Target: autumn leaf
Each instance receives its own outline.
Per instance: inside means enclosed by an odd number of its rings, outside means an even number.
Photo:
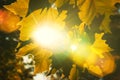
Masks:
[[[5,9],[0,9],[0,31],[2,31],[8,33],[12,32],[18,29],[20,27],[17,25],[20,20],[20,17],[19,17],[11,12]]]
[[[5,8],[12,12],[16,15],[19,15],[21,17],[25,17],[28,11],[29,1],[30,0],[17,0],[17,1],[13,3],[10,5],[4,5],[4,9]]]
[[[98,55],[99,55],[99,57],[103,58],[102,54],[104,53],[108,53],[113,50],[108,46],[110,45],[106,44],[106,40],[102,40],[102,38],[104,34],[105,33],[100,33],[102,34],[95,34],[95,40],[92,46],[91,47],[92,52]]]
[[[34,73],[36,74],[37,73],[48,70],[50,66],[51,62],[50,56],[51,57],[52,56],[52,52],[46,49],[42,48],[36,44],[31,43],[21,48],[20,49],[16,54],[16,55],[18,58],[23,56],[27,54],[31,54],[34,55],[36,64]]]
[[[106,1],[102,0],[103,1],[95,0],[88,0],[82,1],[84,0],[79,0],[78,2],[78,6],[80,10],[79,15],[80,19],[87,24],[90,25],[94,18],[100,14],[103,15],[105,15],[103,22],[102,22],[100,27],[102,28],[100,29],[106,32],[110,32],[110,29],[108,23],[109,25],[110,20],[109,16],[114,13],[113,12],[115,9],[115,5],[114,7],[115,3],[120,2],[120,0],[104,0]]]
[[[37,47],[38,47],[38,45],[31,43],[21,48],[20,49],[16,54],[16,56],[20,57],[26,55],[27,54],[33,50]],[[19,45],[18,46],[19,48]]]
[[[95,34],[95,40],[93,44],[92,46],[91,44],[91,54],[95,55],[94,60],[92,57],[94,56],[92,56],[87,59],[88,67],[88,71],[89,69],[91,73],[95,74],[100,77],[102,77],[113,72],[115,68],[115,63],[113,57],[110,52],[111,51],[113,50],[107,45],[109,44],[106,44],[106,41],[102,39],[102,38],[104,34],[105,33],[100,33],[102,34]],[[93,59],[94,62],[90,63],[90,59]]]
[[[20,38],[22,40],[26,40],[30,38],[31,37],[33,36],[31,36],[33,31],[38,28],[44,25],[46,25],[50,27],[58,27],[59,29],[63,29],[65,27],[65,23],[64,20],[66,17],[66,11],[63,11],[59,14],[57,10],[52,8],[47,9],[48,8],[42,9],[44,10],[40,9],[33,12],[27,17],[26,17],[18,24],[21,25],[20,31],[21,29]]]
[[[115,65],[115,61],[113,57],[110,53],[105,53],[103,54],[104,58],[99,58],[101,57],[96,58],[96,62],[93,64],[88,64],[88,68],[87,68],[90,73],[98,77],[103,77],[113,72],[114,71],[116,66]]]
[[[111,33],[109,25],[110,21],[110,14],[111,16],[116,9],[114,5],[116,5],[114,4],[120,2],[120,0],[104,0],[106,1],[102,0],[101,1],[99,0],[49,0],[50,3],[54,3],[55,4],[57,8],[59,8],[63,6],[67,3],[71,4],[69,5],[77,6],[78,9],[80,10],[78,14],[80,19],[81,20],[86,24],[90,26],[90,25],[94,19],[96,17],[100,15],[105,15],[105,16],[100,26],[100,30],[104,31],[106,33]],[[96,27],[95,25],[94,27]]]
[[[53,27],[61,30],[65,30],[66,28],[65,27],[67,22],[63,21],[66,19],[67,15],[67,9],[68,9],[69,13],[71,9],[76,9],[72,12],[76,11],[76,14],[79,10],[78,16],[79,15],[80,20],[76,19],[80,24],[81,20],[83,21],[80,25],[76,24],[72,28],[68,29],[68,34],[70,41],[69,43],[69,40],[64,41],[60,41],[67,44],[67,46],[63,46],[61,43],[62,47],[62,48],[59,47],[60,50],[56,49],[54,52],[59,54],[53,54],[50,50],[43,48],[39,45],[34,42],[22,46],[18,45],[18,49],[20,47],[19,51],[16,54],[17,57],[21,57],[29,53],[34,55],[35,59],[35,69],[34,73],[37,73],[47,71],[50,67],[51,64],[56,65],[53,67],[57,67],[56,69],[62,68],[64,72],[62,73],[67,73],[68,76],[69,72],[69,71],[74,61],[74,64],[72,70],[71,68],[70,77],[69,75],[70,80],[77,80],[79,77],[79,72],[77,68],[80,67],[86,68],[91,74],[101,78],[111,73],[115,70],[115,61],[112,54],[109,52],[112,51],[112,50],[106,42],[107,41],[102,39],[103,35],[108,32],[111,33],[109,25],[110,21],[110,16],[116,8],[114,7],[115,3],[120,2],[120,0],[49,0],[49,2],[53,5],[54,3],[56,8],[45,8],[36,10],[30,14],[31,15],[26,16],[27,12],[28,12],[29,0],[17,0],[16,2],[9,5],[4,5],[5,10],[1,9],[0,12],[0,31],[6,32],[9,33],[18,29],[20,30],[20,41],[19,39],[15,40],[16,42],[23,41],[31,40],[31,39],[33,35],[32,33],[37,29],[44,26]],[[85,28],[85,24],[86,24],[91,27],[91,24],[95,17],[97,17],[100,15],[104,15],[103,21],[102,21],[99,29],[105,32],[100,34],[95,33],[95,40],[93,44],[90,43],[86,37]],[[78,14],[74,15],[73,13],[72,17],[70,12],[68,15],[69,15],[73,18]],[[66,10],[62,10],[63,7],[67,7],[68,6],[70,6],[66,8]],[[20,17],[22,17],[22,19],[20,22]],[[73,4],[73,8],[71,8],[71,4],[72,6]],[[70,50],[73,48],[75,48],[74,50]],[[68,3],[67,6],[66,6],[66,3]],[[51,59],[49,58],[53,56]],[[50,47],[53,46],[52,44]],[[70,46],[71,49],[69,49]],[[97,26],[92,26],[95,27]]]
[[[69,79],[72,80],[78,80],[78,75],[80,78],[79,74],[79,71],[77,70],[76,65],[73,65],[73,66],[70,72]]]
[[[33,12],[27,17],[26,17],[18,24],[21,25],[20,31],[21,31],[20,35],[20,39],[24,41],[27,40],[32,37],[32,32],[39,27],[40,27],[45,24],[48,24],[49,27],[58,27],[58,29],[64,29],[65,24],[64,20],[66,17],[66,11],[63,11],[59,14],[57,10],[52,8],[47,9],[47,8],[44,9],[40,9]],[[39,49],[35,48],[37,49],[34,48],[39,44],[33,44],[35,43],[27,45],[22,48],[21,48],[17,54],[21,54],[25,55],[27,53],[33,51],[31,52],[35,55],[35,59],[36,63],[35,73],[41,72],[47,70],[48,70],[49,67],[51,63],[51,60],[48,58],[50,57],[52,53],[47,50],[41,48]]]
[[[36,48],[33,52],[33,53],[35,57],[36,65],[34,73],[38,73],[43,72],[49,70],[52,60],[49,58],[52,56],[52,52],[46,49],[41,48],[41,50],[39,47],[37,50]]]
[[[110,27],[109,23],[111,22],[110,18],[110,14],[108,13],[106,13],[104,18],[100,26],[100,30],[105,32],[106,33],[111,33]]]
[[[105,40],[102,39],[102,38],[104,34],[105,33],[100,33],[102,34],[95,34],[95,40],[93,44],[84,44],[81,42],[79,42],[79,45],[77,45],[78,50],[72,52],[71,54],[71,58],[76,65],[78,66],[87,68],[90,72],[92,74],[97,76],[98,77],[102,77],[113,72],[115,68],[115,63],[113,57],[110,52],[111,51],[113,50],[107,45],[109,44],[106,44]],[[108,66],[112,65],[111,66],[111,67]]]
[[[103,78],[103,72],[102,72],[100,67],[95,65],[89,65],[88,71],[89,69],[90,73],[96,75],[96,76],[101,78],[102,76]],[[95,70],[94,71],[94,72],[91,71]]]
[[[24,41],[29,39],[31,35],[31,33],[35,27],[36,23],[37,25],[37,20],[39,20],[39,15],[41,11],[42,10],[39,10],[35,11],[27,17],[26,17],[18,24],[21,25],[20,31],[21,31],[20,35],[20,39]]]
[[[80,0],[83,2],[78,1],[80,2],[78,4],[84,3],[82,5],[78,6],[80,10],[79,14],[79,18],[84,22],[89,25],[90,25],[96,14],[95,9],[96,8],[94,2],[94,0],[85,0],[87,1]]]
[[[80,34],[84,34],[85,32],[85,23],[84,22],[79,25],[79,30]]]

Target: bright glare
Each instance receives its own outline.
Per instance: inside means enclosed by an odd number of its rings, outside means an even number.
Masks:
[[[41,73],[37,74],[37,75],[33,77],[33,80],[50,80],[50,78],[45,75],[46,74]]]
[[[32,62],[34,58],[34,56],[30,54],[26,55],[22,57],[23,59],[23,63],[28,64]]]
[[[71,47],[72,51],[78,50],[77,49],[77,45],[71,45]]]
[[[60,31],[59,29],[51,27],[50,27],[45,26],[41,27],[37,29],[33,32],[33,40],[37,43],[43,46],[44,47],[50,48],[54,47],[58,47],[62,45],[65,39],[65,35],[67,35],[63,32],[65,31]]]

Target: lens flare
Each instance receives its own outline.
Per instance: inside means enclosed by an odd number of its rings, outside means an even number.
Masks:
[[[45,26],[41,26],[43,27],[38,28],[33,32],[32,37],[33,41],[37,43],[38,44],[39,44],[44,47],[49,48],[58,48],[59,46],[59,48],[64,46],[65,47],[67,40],[66,42],[67,38],[66,34],[67,35],[65,32],[65,31],[59,29],[54,27]]]
[[[72,52],[73,51],[77,50],[77,45],[73,44],[74,45],[71,45]]]
[[[38,74],[32,78],[34,79],[32,80],[50,80],[49,76],[48,78],[44,73],[40,73]]]

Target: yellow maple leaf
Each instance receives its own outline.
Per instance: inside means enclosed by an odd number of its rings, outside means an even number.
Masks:
[[[111,22],[110,18],[110,14],[108,13],[106,13],[104,18],[100,26],[100,30],[104,31],[106,33],[111,33],[111,32],[109,24]]]
[[[52,52],[48,50],[41,48],[42,49],[38,49],[34,50],[33,55],[34,53],[36,64],[35,71],[33,72],[37,73],[49,70],[50,66],[50,65],[52,61],[50,58],[52,56]]]
[[[94,18],[99,16],[100,15],[105,15],[105,17],[104,17],[102,22],[100,26],[100,30],[104,31],[106,33],[111,33],[109,25],[110,21],[110,18],[109,17],[115,10],[116,9],[114,5],[116,4],[114,3],[120,2],[120,0],[49,0],[49,2],[53,4],[54,3],[56,4],[54,5],[58,8],[62,7],[65,3],[69,3],[70,5],[77,6],[79,9],[80,10],[78,14],[80,19],[86,24],[88,24],[90,27],[90,25],[94,19]],[[96,27],[95,25],[94,27]]]
[[[50,8],[49,9],[45,8],[45,9],[42,10],[42,9],[37,10],[33,12],[27,17],[26,17],[18,24],[21,25],[20,31],[21,29],[20,38],[22,40],[26,40],[30,38],[32,34],[32,33],[34,30],[35,29],[42,26],[42,25],[46,25],[50,27],[58,27],[59,29],[63,29],[65,27],[65,23],[64,20],[66,17],[66,11],[61,12],[61,14],[58,14],[58,11],[56,9]]]
[[[17,1],[9,5],[4,5],[4,9],[5,8],[9,10],[15,14],[20,16],[21,17],[25,17],[28,11],[29,1],[30,0],[17,0]]]
[[[97,77],[102,77],[113,72],[115,68],[115,62],[112,55],[111,55],[110,51],[112,51],[112,50],[108,45],[107,43],[106,45],[106,40],[103,40],[102,38],[104,34],[105,33],[100,33],[102,34],[95,34],[95,40],[93,44],[90,49],[91,49],[91,54],[96,56],[94,58],[94,60],[91,55],[87,60],[88,68],[89,71],[95,75],[99,76]],[[93,60],[91,64],[90,62],[90,58],[91,59]],[[92,69],[91,67],[92,65]]]
[[[16,55],[18,58],[23,56],[27,54],[31,54],[34,55],[35,59],[35,64],[36,64],[34,73],[36,74],[37,73],[45,71],[49,69],[51,63],[51,59],[48,59],[52,56],[52,52],[46,49],[42,48],[36,44],[31,43],[21,48],[20,49],[16,54]]]
[[[114,7],[115,3],[120,2],[120,0],[84,0],[86,1],[82,0],[78,0],[78,4],[77,4],[80,10],[79,15],[80,19],[87,24],[90,25],[94,18],[100,14],[103,15],[105,15],[104,20],[103,20],[101,25],[101,29],[106,32],[110,32],[110,29],[108,23],[109,25],[110,20],[109,16],[114,13],[113,12],[115,9],[115,5]]]
[[[35,11],[27,17],[26,17],[18,24],[21,25],[20,31],[21,31],[20,35],[20,39],[23,40],[28,40],[30,38],[31,34],[31,33],[35,27],[35,24],[36,26],[38,19],[39,21],[38,17],[39,19],[39,15],[41,11],[42,10],[39,10]]]
[[[79,43],[78,47],[77,45],[77,50],[72,52],[71,54],[71,58],[76,65],[79,66],[87,68],[90,72],[91,73],[94,75],[96,75],[98,77],[102,77],[113,72],[115,68],[115,62],[113,57],[110,53],[111,49],[112,50],[108,45],[109,44],[106,44],[105,40],[102,39],[102,38],[104,34],[105,33],[100,33],[102,34],[95,34],[95,40],[93,44],[85,44]],[[111,68],[110,66],[111,64]]]
[[[96,14],[95,9],[96,8],[94,2],[94,0],[87,0],[85,1],[81,0],[81,2],[80,0],[78,4],[82,4],[81,3],[83,4],[79,6],[80,11],[79,14],[80,19],[87,24],[90,25]]]
[[[38,45],[31,43],[30,44],[25,46],[21,48],[20,49],[16,54],[16,56],[20,57],[25,55],[29,53],[29,52],[33,50],[37,47],[38,47]],[[19,45],[18,46],[19,48]]]
[[[92,52],[98,55],[99,55],[99,57],[103,58],[102,54],[105,53],[107,53],[113,50],[108,46],[110,45],[106,44],[106,40],[102,40],[102,38],[104,34],[105,33],[100,33],[102,34],[95,34],[95,40],[92,46],[91,47]]]

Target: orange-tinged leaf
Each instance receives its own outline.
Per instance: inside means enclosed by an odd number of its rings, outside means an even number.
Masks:
[[[109,53],[105,53],[103,54],[104,58],[100,58],[98,57],[95,62],[94,64],[89,64],[88,67],[89,72],[93,74],[94,75],[95,75],[99,77],[103,77],[111,73],[115,70],[115,62],[113,56]]]
[[[105,58],[102,60],[100,60],[104,62],[100,65],[100,66],[103,72],[104,76],[111,73],[115,70],[116,64],[115,66],[115,61],[113,57],[110,53],[105,53],[103,54]],[[98,61],[98,63],[99,63],[99,62]]]
[[[5,9],[1,9],[0,12],[0,31],[6,32],[9,33],[18,29],[20,27],[17,25],[20,20],[20,17],[19,17],[11,12]]]
[[[42,9],[37,10],[33,12],[27,17],[26,17],[18,24],[21,25],[20,31],[21,29],[20,39],[22,40],[26,40],[30,38],[31,36],[32,38],[32,33],[35,29],[44,26],[42,25],[47,25],[49,27],[56,27],[60,29],[63,29],[65,27],[65,23],[64,20],[66,17],[66,11],[64,11],[59,14],[58,15],[58,11],[56,9],[50,8],[49,9],[45,8],[45,9],[42,10]]]
[[[99,66],[91,65],[90,65],[88,69],[91,73],[100,77],[103,77],[103,73]]]
[[[4,5],[5,8],[9,10],[15,14],[20,16],[21,17],[25,17],[28,11],[29,1],[30,0],[18,0],[10,5]]]

